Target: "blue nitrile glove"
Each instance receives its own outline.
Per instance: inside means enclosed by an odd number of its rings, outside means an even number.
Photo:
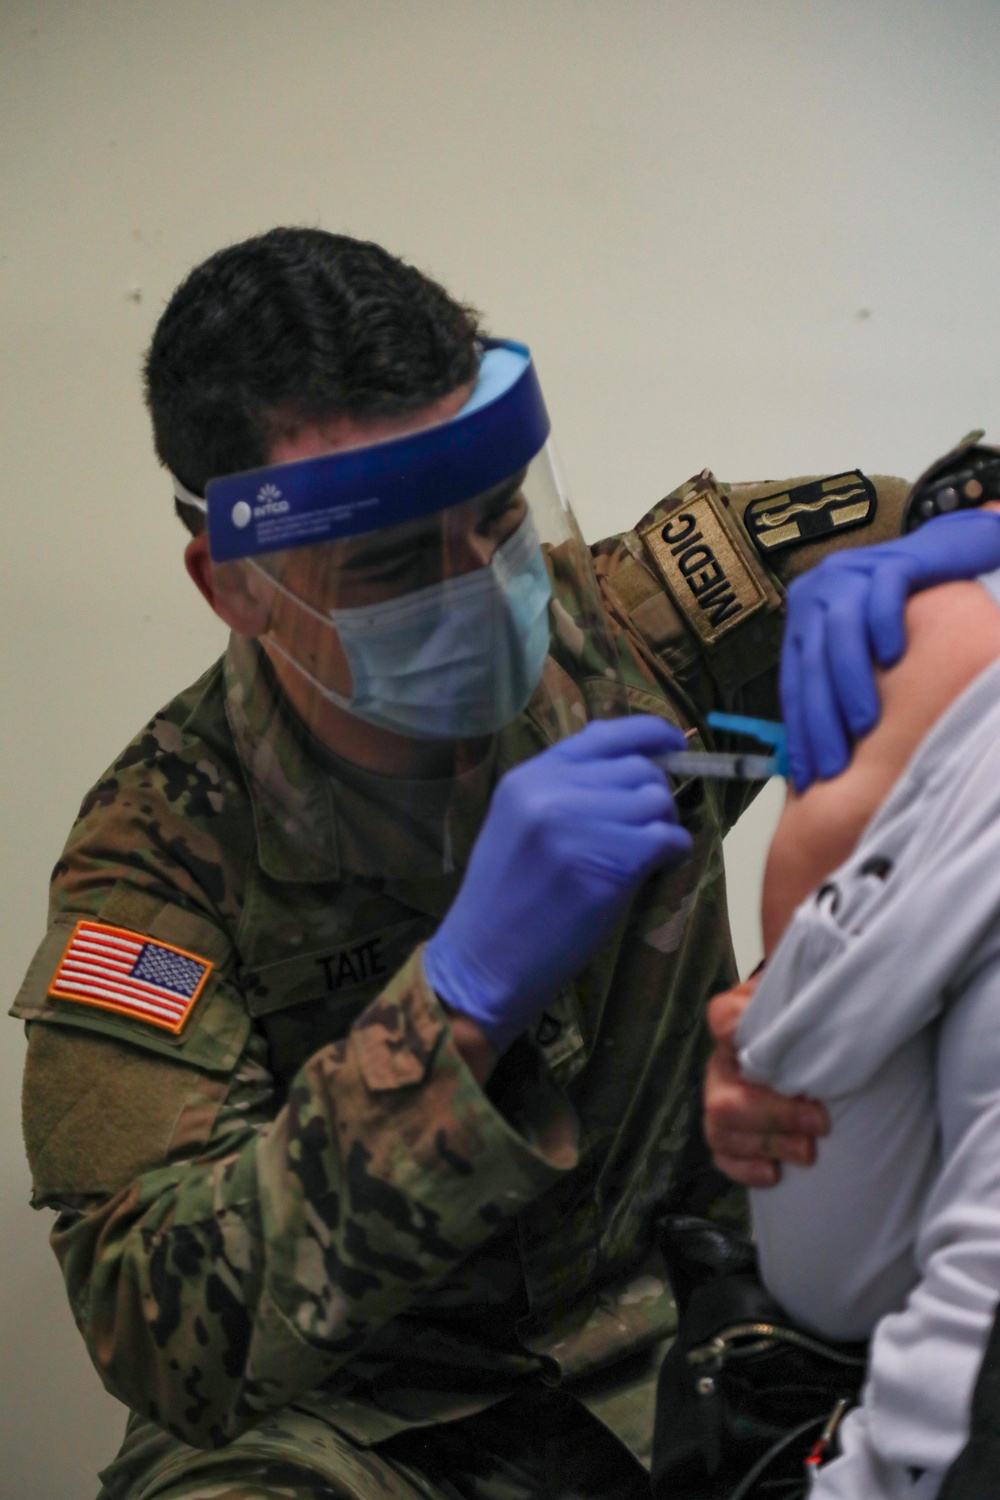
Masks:
[[[851,741],[868,733],[878,721],[880,708],[873,667],[894,665],[905,649],[904,609],[908,595],[941,582],[972,578],[1000,566],[1000,513],[967,509],[932,520],[910,535],[879,544],[833,554],[791,584],[781,666],[781,697],[786,728],[789,772],[796,789],[802,791],[815,779],[832,777],[847,766]]]
[[[475,1019],[496,1051],[502,1052],[541,1012],[562,983],[576,973],[610,935],[642,881],[656,868],[680,862],[691,850],[691,836],[677,824],[677,813],[664,773],[646,758],[686,747],[683,733],[651,716],[597,722],[507,773],[499,782],[455,901],[424,952],[427,981],[445,1003]]]

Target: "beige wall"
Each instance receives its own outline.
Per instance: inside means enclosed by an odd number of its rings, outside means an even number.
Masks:
[[[363,0],[7,0],[0,9],[0,289],[3,458],[3,892],[2,993],[12,996],[43,929],[46,879],[82,793],[147,715],[195,675],[222,646],[221,632],[180,571],[180,533],[150,451],[136,372],[162,302],[189,266],[219,245],[281,221],[316,223],[380,239],[482,306],[494,329],[532,342],[580,517],[589,536],[627,524],[670,487],[708,463],[724,478],[778,477],[830,466],[913,473],[975,423],[1000,433],[997,4],[988,0]],[[22,1037],[10,1022],[0,1065],[0,1492],[11,1500],[88,1500],[123,1423],[79,1348],[45,1242],[46,1224],[27,1209],[17,1110]],[[728,851],[741,956],[756,954],[755,880],[774,797]]]

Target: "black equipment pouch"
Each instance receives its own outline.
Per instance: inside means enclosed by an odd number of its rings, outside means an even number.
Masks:
[[[913,531],[929,520],[961,509],[976,508],[990,501],[1000,500],[1000,449],[979,443],[984,434],[981,428],[969,434],[955,447],[929,467],[914,483],[904,509],[902,528],[903,535]]]
[[[701,1220],[678,1216],[663,1224],[662,1242],[680,1306],[677,1338],[660,1367],[652,1464],[653,1500],[799,1500],[807,1494],[809,1467],[827,1457],[840,1419],[857,1401],[865,1373],[867,1345],[828,1342],[803,1329],[772,1299],[760,1282],[752,1243]]]

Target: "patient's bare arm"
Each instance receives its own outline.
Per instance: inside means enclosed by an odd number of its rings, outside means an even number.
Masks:
[[[882,716],[872,733],[856,745],[849,768],[832,780],[814,783],[801,797],[791,792],[770,847],[764,878],[762,917],[765,955],[771,954],[798,904],[850,855],[864,829],[930,728],[964,689],[1000,652],[1000,610],[983,588],[974,583],[952,583],[915,596],[906,607],[908,649],[901,662],[880,677]]]
[[[899,664],[881,676],[882,715],[876,730],[856,746],[850,766],[838,778],[813,784],[801,798],[791,793],[772,841],[765,874],[762,908],[765,954],[771,954],[798,904],[851,854],[864,828],[930,727],[977,674],[1000,655],[1000,611],[984,588],[974,583],[947,584],[913,597],[907,607],[908,651]],[[765,1187],[779,1180],[781,1160],[809,1165],[815,1154],[815,1138],[827,1129],[825,1110],[811,1101],[788,1099],[740,1078],[734,1041],[737,1024],[752,991],[752,983],[714,998],[707,1016],[717,1044],[707,1071],[705,1093],[705,1133],[719,1169],[748,1186]]]

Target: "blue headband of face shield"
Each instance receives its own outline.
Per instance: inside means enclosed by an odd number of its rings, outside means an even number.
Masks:
[[[529,463],[547,441],[550,423],[528,347],[511,341],[486,341],[475,391],[462,409],[445,423],[368,446],[211,479],[207,487],[208,536],[212,560],[221,562],[347,538],[439,512],[489,489]],[[193,500],[175,481],[180,499]]]

